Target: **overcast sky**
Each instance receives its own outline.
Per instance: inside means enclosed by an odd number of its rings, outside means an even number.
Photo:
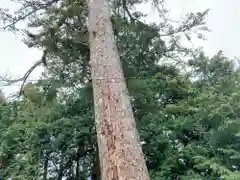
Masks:
[[[210,12],[207,19],[207,23],[208,27],[213,31],[207,34],[208,40],[204,42],[200,41],[195,41],[194,43],[195,47],[199,46],[203,46],[205,51],[209,55],[214,55],[219,49],[223,50],[225,55],[229,57],[240,57],[240,51],[239,47],[238,42],[240,42],[240,0],[168,0],[168,6],[171,10],[171,17],[177,20],[181,18],[185,14],[190,12],[202,11],[208,8],[212,8]],[[7,75],[13,78],[22,76],[28,69],[32,65],[41,58],[41,52],[36,49],[29,49],[22,43],[20,38],[13,34],[8,32],[0,32],[0,59],[1,63],[0,70],[0,75]],[[4,91],[7,95],[18,90],[20,86],[2,87],[2,82],[0,82],[0,86]],[[149,17],[151,20],[155,19],[154,15],[150,6],[142,6],[141,9],[145,11],[151,13]],[[37,79],[40,75],[43,69],[38,67],[31,76],[30,79]],[[9,7],[10,0],[0,0],[0,7]]]

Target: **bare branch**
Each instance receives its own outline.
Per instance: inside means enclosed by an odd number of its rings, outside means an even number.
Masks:
[[[20,89],[19,94],[19,96],[21,96],[23,88],[25,84],[25,83],[30,75],[36,67],[43,63],[42,59],[38,61],[25,73],[25,74],[22,79],[23,81],[23,82]]]
[[[35,69],[37,67],[40,65],[45,63],[46,55],[47,55],[47,51],[44,51],[41,59],[34,64],[24,75],[23,77],[17,79],[11,80],[10,80],[7,78],[0,77],[1,80],[7,82],[7,85],[10,85],[18,82],[23,81],[21,86],[20,89],[19,96],[21,96],[22,90],[27,80],[30,75]]]

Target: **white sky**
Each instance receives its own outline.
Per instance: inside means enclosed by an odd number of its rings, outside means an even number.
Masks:
[[[240,57],[240,50],[238,44],[240,41],[240,0],[165,0],[168,1],[168,6],[171,10],[171,18],[178,20],[185,14],[189,12],[203,11],[208,8],[212,8],[210,12],[207,19],[207,23],[208,27],[213,31],[207,34],[208,40],[204,42],[200,41],[194,42],[195,47],[199,46],[203,46],[205,51],[209,55],[214,55],[219,49],[223,50],[225,55],[229,57]],[[0,32],[0,60],[1,64],[0,69],[0,75],[4,75],[6,74],[11,77],[14,78],[22,76],[28,69],[32,65],[41,58],[41,52],[36,49],[29,49],[22,43],[20,38],[13,34],[9,32]],[[8,96],[11,92],[16,92],[20,86],[2,87],[2,82],[0,82],[0,86]],[[43,69],[38,67],[34,72],[29,79],[37,79],[40,75]],[[10,0],[0,0],[0,7],[9,7]],[[144,6],[140,7],[146,12],[152,12],[151,6]],[[149,17],[151,20],[155,18],[153,12]]]

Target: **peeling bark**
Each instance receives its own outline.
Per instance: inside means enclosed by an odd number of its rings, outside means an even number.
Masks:
[[[121,65],[119,56],[114,38],[110,17],[110,9],[107,0],[88,0],[89,16],[89,23],[88,27],[89,35],[91,72],[94,94],[95,114],[95,118],[98,141],[100,163],[102,179],[107,180],[149,180],[149,177],[146,165],[140,144],[127,89]]]

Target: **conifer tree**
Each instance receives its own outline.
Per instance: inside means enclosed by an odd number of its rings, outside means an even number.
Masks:
[[[127,88],[126,85],[115,40],[110,19],[110,11],[108,3],[106,0],[94,0],[88,1],[89,15],[89,23],[88,27],[89,31],[90,57],[91,72],[93,87],[95,107],[95,118],[101,169],[102,178],[108,180],[115,180],[119,179],[126,180],[149,180],[149,176],[141,147],[134,119]]]

